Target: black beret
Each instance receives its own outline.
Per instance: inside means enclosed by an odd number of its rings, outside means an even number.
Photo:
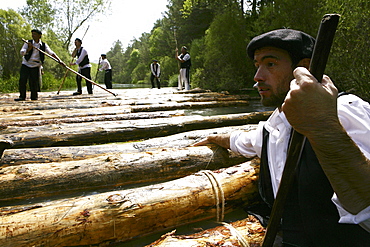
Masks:
[[[82,40],[78,38],[76,38],[75,41],[79,41],[82,45]]]
[[[106,57],[106,54],[102,54],[100,55]]]
[[[187,50],[187,47],[186,46],[182,46],[182,50],[183,49]]]
[[[270,46],[279,48],[288,51],[291,56],[294,56],[299,59],[307,58],[311,58],[312,53],[314,48],[315,39],[311,36],[303,32],[295,30],[289,29],[277,29],[279,30],[274,30],[255,37],[251,40],[247,47],[247,53],[250,58],[254,60],[254,54],[257,49]]]
[[[158,60],[154,59],[153,58],[152,62],[158,62]]]
[[[33,29],[32,31],[31,29],[31,32],[35,32],[41,35],[42,35],[42,32],[41,31],[37,29]]]

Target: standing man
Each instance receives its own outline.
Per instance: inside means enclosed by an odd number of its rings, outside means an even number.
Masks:
[[[151,72],[151,76],[150,81],[151,79],[152,88],[155,88],[155,85],[154,80],[158,81],[157,82],[157,86],[159,90],[160,88],[160,79],[159,81],[160,75],[160,65],[157,60],[153,60],[153,61],[150,66]]]
[[[40,68],[44,61],[45,55],[41,52],[36,49],[32,49],[35,47],[49,54],[58,60],[59,62],[64,64],[55,53],[51,50],[47,44],[41,41],[42,31],[35,29],[31,30],[32,36],[32,40],[28,40],[28,42],[23,45],[20,51],[22,58],[22,63],[20,71],[19,87],[20,97],[13,100],[18,101],[24,101],[26,98],[26,89],[27,81],[29,81],[29,86],[31,93],[31,100],[38,100],[38,92],[40,88],[39,82],[40,76]]]
[[[101,54],[102,61],[101,62],[101,68],[100,66],[99,71],[105,71],[104,79],[104,83],[105,83],[107,89],[112,89],[112,70],[111,66],[109,62],[106,58],[106,54]]]
[[[190,90],[190,75],[191,59],[190,55],[187,50],[187,47],[183,46],[181,49],[181,53],[182,54],[178,55],[178,50],[176,47],[176,54],[175,58],[179,61],[180,61],[180,70],[178,84],[178,90],[182,90],[183,89],[183,85],[185,86],[185,90]]]
[[[69,63],[72,65],[77,65],[80,67],[79,68],[78,72],[82,75],[89,79],[91,79],[91,65],[89,62],[88,54],[86,50],[81,46],[82,44],[82,40],[76,37],[75,42],[75,46],[76,46],[72,54],[72,58],[77,56],[77,60],[73,63]],[[73,95],[81,95],[82,93],[82,86],[81,81],[82,83],[82,77],[78,75],[76,75],[77,88],[77,92],[73,93]],[[92,83],[86,80],[85,79],[87,88],[88,94],[93,94]]]
[[[252,39],[247,48],[248,56],[253,60],[257,70],[254,77],[263,105],[277,107],[266,122],[260,122],[256,131],[246,132],[235,132],[223,135],[212,135],[195,145],[214,143],[249,157],[257,156],[261,158],[259,181],[259,191],[264,201],[271,207],[277,194],[285,163],[292,128],[307,137],[295,174],[295,179],[287,196],[281,223],[284,246],[315,247],[331,246],[342,247],[369,246],[370,240],[370,105],[355,95],[346,94],[338,97],[338,91],[328,76],[324,76],[320,84],[308,70],[315,40],[309,35],[299,31],[288,29],[280,29],[263,34]]]

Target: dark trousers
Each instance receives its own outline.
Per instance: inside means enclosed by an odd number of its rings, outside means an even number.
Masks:
[[[27,81],[29,81],[29,85],[31,93],[31,98],[32,100],[36,100],[38,99],[39,81],[39,67],[31,68],[23,64],[22,65],[20,70],[19,89],[20,94],[19,98],[25,99],[26,97],[26,89]]]
[[[80,74],[91,80],[91,68],[89,67],[87,68],[81,69]],[[77,92],[82,93],[82,86],[81,81],[82,83],[82,77],[78,75],[76,76],[77,88]],[[89,94],[93,94],[92,85],[92,83],[86,80],[85,80],[86,82],[87,90]]]
[[[155,81],[156,79],[158,89],[160,89],[160,82],[158,78],[157,78],[152,74],[151,73],[151,78],[150,78],[152,86],[153,89],[155,86],[154,80]]]
[[[112,70],[110,69],[106,69],[108,70],[105,70],[104,82],[106,86],[106,89],[112,89]]]

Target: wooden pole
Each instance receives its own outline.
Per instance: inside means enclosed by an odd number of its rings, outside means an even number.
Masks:
[[[180,65],[180,61],[178,61],[178,67],[180,82],[181,86],[181,90],[183,86],[182,83],[183,83],[180,69],[181,68]],[[174,29],[174,36],[176,45],[176,49],[178,49],[178,44],[176,34],[176,29]],[[175,54],[178,55],[178,54],[179,53]]]
[[[280,222],[283,214],[285,202],[291,186],[293,182],[296,168],[300,159],[304,143],[306,139],[303,135],[293,130],[292,137],[288,150],[287,158],[278,191],[275,199],[263,244],[262,247],[271,247],[273,246]],[[326,14],[322,19],[317,36],[309,70],[319,82],[321,82],[324,72],[336,30],[339,20],[339,15],[335,14]]]
[[[41,52],[46,55],[50,58],[57,62],[63,66],[68,70],[72,72],[86,80],[106,91],[114,95],[115,96],[117,96],[118,95],[108,90],[96,83],[90,79],[89,79],[76,71],[70,68],[61,61],[59,61],[55,58],[47,53],[36,47],[33,48],[37,49],[40,53]],[[26,43],[28,43],[27,40],[23,39],[22,40]]]

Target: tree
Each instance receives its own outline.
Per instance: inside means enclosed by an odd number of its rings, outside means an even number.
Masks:
[[[29,35],[31,30],[30,26],[24,20],[18,13],[11,9],[7,11],[0,9],[0,64],[2,68],[2,78],[8,78],[12,75],[14,75],[19,72],[21,58],[20,51],[21,48],[24,43],[22,40],[25,34]]]
[[[57,22],[61,25],[60,28],[61,36],[65,37],[64,42],[64,48],[68,49],[72,37],[77,30],[87,21],[91,19],[97,15],[104,12],[108,8],[110,7],[110,0],[57,0],[56,3],[59,7],[58,12],[59,18],[64,21]]]
[[[350,1],[340,0],[325,0],[320,11],[324,13],[337,13],[341,15],[340,20],[327,66],[326,72],[334,81],[337,87],[342,91],[346,91],[350,90],[366,100],[370,102],[370,85],[369,81],[370,67],[369,63],[370,59],[370,43],[369,39],[370,27],[370,2],[367,0],[354,0]]]
[[[246,47],[247,43],[245,42],[246,32],[244,27],[243,18],[238,10],[231,7],[229,10],[216,16],[205,36],[206,52],[204,56],[204,75],[205,79],[200,87],[216,90],[228,90],[232,91],[246,86],[245,84],[247,76],[247,62]]]
[[[32,24],[33,28],[36,28],[40,30],[44,30],[51,29],[54,25],[54,18],[57,12],[57,11],[48,0],[27,0],[26,2],[27,4],[21,11],[22,16],[28,21],[28,23]]]

